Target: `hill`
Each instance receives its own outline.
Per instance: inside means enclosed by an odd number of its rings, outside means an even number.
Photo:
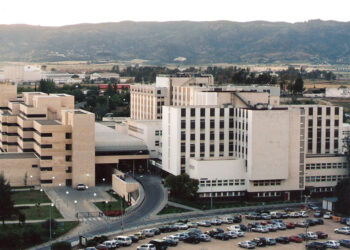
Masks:
[[[23,25],[0,25],[0,61],[49,61],[72,60],[115,60],[119,61],[137,59],[149,60],[150,63],[159,64],[172,63],[175,57],[187,57],[186,63],[193,64],[228,63],[268,63],[291,62],[326,63],[350,63],[350,22],[341,22],[314,20],[301,23],[277,23],[260,21],[243,23],[226,21],[206,22],[129,22],[90,24],[85,24],[57,27],[47,27]]]

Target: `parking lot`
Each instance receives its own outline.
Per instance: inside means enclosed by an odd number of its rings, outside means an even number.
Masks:
[[[218,249],[222,250],[231,249],[241,249],[237,244],[241,241],[252,240],[257,237],[274,238],[282,236],[291,236],[306,232],[305,228],[297,227],[293,229],[279,230],[275,232],[262,233],[252,232],[245,232],[245,236],[223,241],[212,238],[210,242],[202,242],[198,244],[193,244],[185,243],[180,241],[176,247],[168,247],[168,249],[172,249],[195,250],[193,249],[203,250]],[[316,241],[321,241],[346,239],[350,239],[350,235],[338,234],[334,233],[334,229],[345,226],[337,222],[335,222],[329,219],[324,219],[324,225],[316,225],[308,228],[308,232],[312,232],[321,231],[327,234],[329,238]],[[301,243],[296,243],[282,244],[278,243],[274,246],[267,246],[264,248],[279,249],[305,249],[305,240]],[[178,232],[172,232],[170,233],[162,233],[153,237],[147,238],[135,243],[128,247],[124,247],[121,249],[135,249],[139,246],[148,242],[153,239],[161,239],[164,237],[174,234]],[[201,227],[197,228],[203,232],[205,232],[217,228],[221,228],[226,232],[230,224],[222,224],[221,226]],[[304,220],[309,218],[290,218],[282,220],[284,223],[291,222],[296,222]],[[243,216],[241,224],[248,225],[248,223],[254,222],[254,220],[248,220]],[[124,235],[130,235],[137,232],[131,232]],[[186,230],[179,230],[179,233]],[[339,249],[346,249],[340,246]],[[212,217],[207,219],[209,220],[213,219]],[[194,223],[199,220],[193,220]],[[312,242],[308,239],[308,243]],[[313,219],[313,216],[308,217]]]

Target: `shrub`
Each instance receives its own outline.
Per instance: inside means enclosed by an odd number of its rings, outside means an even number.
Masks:
[[[56,242],[51,245],[51,250],[70,250],[72,249],[71,244],[70,242],[63,241],[61,242]]]

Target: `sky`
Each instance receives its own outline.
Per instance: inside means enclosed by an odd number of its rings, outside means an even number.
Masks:
[[[314,19],[344,21],[350,21],[349,9],[350,5],[350,0],[246,0],[175,0],[65,0],[1,0],[0,11],[0,24],[26,24],[46,26],[59,26],[82,23],[91,23],[116,22],[128,20],[135,21],[175,21],[179,20],[204,21],[226,20],[244,22],[249,21],[262,20],[269,21],[302,22]]]

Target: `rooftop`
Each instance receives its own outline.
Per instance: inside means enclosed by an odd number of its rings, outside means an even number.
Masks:
[[[19,159],[34,158],[38,158],[33,154],[35,153],[0,153],[0,159]]]
[[[39,123],[41,125],[60,125],[62,124],[55,120],[36,120],[35,122]]]
[[[139,151],[148,150],[147,146],[145,145],[143,141],[134,137],[130,136],[126,134],[120,133],[113,129],[98,123],[95,123],[95,152],[111,152],[134,151]]]

